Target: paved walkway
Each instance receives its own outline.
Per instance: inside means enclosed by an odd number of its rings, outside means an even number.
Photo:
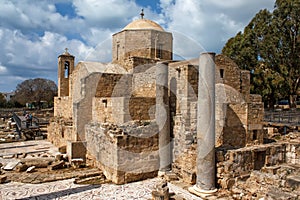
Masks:
[[[151,193],[154,187],[158,182],[160,178],[154,178],[143,181],[137,182],[121,185],[107,184],[99,185],[77,185],[73,183],[73,179],[65,180],[61,181],[51,182],[40,184],[25,184],[13,182],[8,183],[0,185],[0,199],[5,200],[9,200],[16,199],[23,200],[27,199],[30,200],[36,199],[40,200],[59,199],[86,200],[90,199],[101,200],[143,200],[152,199]],[[184,198],[190,200],[198,200],[201,198],[198,198],[184,190],[173,185],[169,185],[170,189],[170,192],[174,192]]]

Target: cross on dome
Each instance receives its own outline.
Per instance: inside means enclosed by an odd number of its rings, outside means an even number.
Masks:
[[[141,19],[143,19],[144,15],[144,10],[143,8],[140,14],[141,15]]]

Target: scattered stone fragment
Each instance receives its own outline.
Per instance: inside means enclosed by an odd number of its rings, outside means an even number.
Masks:
[[[71,165],[75,168],[79,168],[83,163],[83,159],[81,158],[77,158],[79,159],[71,159]]]
[[[58,148],[58,151],[63,154],[66,154],[66,146],[62,146]]]
[[[29,167],[25,164],[20,164],[16,166],[16,171],[19,172],[23,172],[27,170],[28,168]]]
[[[20,161],[19,160],[15,160],[10,162],[5,166],[4,167],[3,169],[9,171],[13,170],[19,163]]]
[[[152,200],[169,200],[170,195],[169,194],[169,188],[167,184],[167,181],[164,179],[163,179],[155,186],[155,190],[153,191],[152,192]]]
[[[50,170],[55,170],[64,168],[64,163],[66,162],[62,161],[60,161],[52,163],[49,167]]]
[[[46,168],[55,160],[52,158],[28,158],[20,160],[29,167],[31,166],[35,166],[37,168]]]
[[[36,167],[34,166],[29,167],[26,171],[28,173],[30,173],[34,172]]]
[[[55,157],[55,161],[62,161],[63,159],[63,155],[61,154],[56,154]]]
[[[168,172],[164,175],[165,179],[169,182],[170,181],[175,181],[179,180],[178,175],[177,177],[176,173],[172,172]]]

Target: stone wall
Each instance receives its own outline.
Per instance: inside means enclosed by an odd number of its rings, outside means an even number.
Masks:
[[[286,157],[287,163],[296,164],[300,164],[300,145],[299,140],[297,141],[291,141],[291,142],[286,144]]]
[[[218,54],[220,55],[216,55],[215,59],[216,69],[216,83],[222,83],[232,87],[233,88],[238,91],[240,91],[240,73],[241,73],[239,68],[232,60],[225,56]],[[222,74],[222,78],[221,76]]]
[[[72,121],[65,118],[57,117],[53,117],[55,118],[52,118],[47,128],[48,128],[47,132],[48,132],[47,136],[47,140],[54,144],[55,146],[60,147],[65,146],[67,145],[67,141],[75,141],[76,137],[77,136],[73,134],[73,125]]]
[[[126,74],[110,74],[106,73],[101,75],[100,79],[98,81],[95,97],[121,97],[128,96],[131,94],[132,82],[132,75]]]
[[[231,150],[225,151],[221,149],[217,150],[216,154],[217,168],[217,174],[218,184],[223,188],[230,188],[234,183],[237,179],[248,178],[252,170],[259,170],[267,166],[272,166],[287,162],[286,161],[285,156],[286,151],[285,144],[281,143],[277,144],[269,144],[257,146],[241,148],[242,149]]]
[[[155,109],[156,99],[154,98],[135,97],[131,97],[129,101],[129,112],[132,120],[153,120],[155,117]]]
[[[72,119],[73,113],[73,109],[72,111],[70,104],[71,106],[71,97],[67,96],[63,96],[65,97],[54,97],[54,116],[58,117],[62,117],[68,119]]]
[[[241,78],[240,78],[241,80],[240,91],[243,95],[245,99],[246,102],[252,101],[250,99],[250,71],[245,70],[241,70]]]
[[[274,143],[241,148],[239,149],[234,149],[230,150],[222,148],[216,148],[216,158],[217,182],[219,187],[227,189],[231,187],[236,181],[240,180],[244,180],[250,177],[250,173],[254,170],[260,170],[264,168],[278,165],[284,163],[299,164],[300,158],[299,154],[300,146],[298,142],[293,143]],[[196,174],[196,159],[197,153],[196,144],[193,144],[184,152],[181,155],[172,165],[172,171],[176,173],[184,182],[191,184],[195,184]]]
[[[185,61],[183,62],[175,62],[169,64],[169,77],[170,99],[170,105],[171,131],[173,131],[172,136],[174,144],[173,153],[173,160],[180,158],[181,154],[193,143],[195,142],[196,133],[197,115],[197,103],[198,73],[198,69],[194,62],[189,62]]]
[[[247,122],[247,105],[246,103],[242,103],[238,104],[230,103],[232,104],[226,104],[224,114],[225,112],[225,123],[222,131],[218,138],[216,138],[217,147],[218,146],[223,146],[233,148],[237,148],[244,147],[246,144]]]
[[[264,136],[263,127],[262,123],[264,119],[264,106],[262,101],[262,97],[259,95],[249,94],[249,99],[250,103],[248,103],[248,127],[246,141],[247,145],[262,144],[263,142]]]
[[[161,48],[160,58],[164,60],[172,60],[172,34],[167,32],[152,30],[125,30],[120,32],[113,35],[113,50],[112,48],[113,56],[113,62],[116,62],[122,64],[123,60],[127,59],[129,57],[136,56],[134,57],[152,58],[154,59],[159,56],[158,52]]]
[[[155,98],[133,97],[129,98],[125,97],[116,97],[112,98],[93,98],[93,121],[102,123],[105,122],[120,124],[125,123],[132,120],[147,120],[154,119],[155,115]]]
[[[132,95],[136,97],[149,97],[154,98],[156,94],[156,84],[155,86],[156,80],[156,68],[155,64],[153,65],[149,65],[139,66],[135,68],[133,76],[133,93]]]
[[[181,154],[177,155],[177,159],[172,163],[172,172],[177,173],[175,174],[185,182],[192,185],[196,183],[196,166],[197,148],[196,144],[192,144],[183,152]]]
[[[159,59],[148,58],[132,56],[120,61],[115,63],[120,63],[128,72],[133,73],[138,73],[144,71],[153,66],[155,66],[155,64],[158,60]]]
[[[131,122],[133,124],[127,124],[122,126],[118,126],[106,123],[89,123],[86,127],[86,137],[88,157],[95,161],[93,164],[99,167],[103,170],[106,177],[115,183],[120,184],[140,180],[147,178],[156,176],[157,174],[159,160],[158,151],[158,128],[156,124],[148,122],[139,122],[140,124]]]

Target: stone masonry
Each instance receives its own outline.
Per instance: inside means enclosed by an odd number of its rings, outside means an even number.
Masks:
[[[191,149],[196,150],[197,138],[197,103],[199,94],[205,94],[198,86],[199,76],[199,63],[198,58],[190,60],[176,61],[172,59],[173,50],[172,33],[167,32],[160,26],[151,20],[139,19],[134,21],[119,32],[113,35],[112,62],[108,63],[81,61],[75,66],[74,61],[75,57],[67,52],[59,56],[58,68],[60,72],[58,76],[59,82],[59,94],[54,101],[54,116],[48,128],[48,139],[56,145],[61,147],[68,146],[67,153],[70,157],[74,157],[76,152],[86,152],[87,157],[82,155],[83,159],[102,169],[105,175],[114,182],[120,184],[156,176],[159,169],[160,160],[165,164],[164,155],[159,153],[167,144],[170,149],[170,160],[172,168],[168,169],[173,171],[191,183],[195,181],[196,154],[192,153]],[[262,144],[263,140],[263,106],[260,96],[250,94],[250,73],[240,69],[233,61],[222,55],[215,55],[215,101],[216,123],[215,146],[221,150],[224,159],[217,164],[217,170],[222,170],[229,159],[228,154],[233,155],[234,150]],[[168,120],[158,120],[157,114],[161,111],[158,107],[156,74],[160,69],[156,68],[158,62],[163,63],[167,66],[166,90],[164,99],[164,103],[169,116]],[[164,131],[159,127],[169,127],[169,142],[164,141],[159,135]],[[220,184],[224,180],[236,177],[218,173],[217,177]],[[258,157],[262,159],[264,155],[269,155],[267,149],[265,154],[252,152],[250,161]],[[255,169],[255,165],[259,166],[259,163],[252,163],[249,170]],[[186,159],[192,162],[181,162]]]

